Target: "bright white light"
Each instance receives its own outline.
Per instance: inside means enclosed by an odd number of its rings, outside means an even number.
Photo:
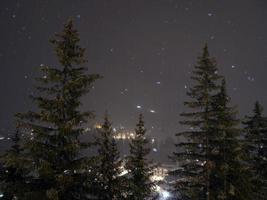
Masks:
[[[141,109],[143,107],[139,105],[136,106],[137,109]]]
[[[157,152],[157,149],[155,148],[153,148],[153,152]]]
[[[72,171],[69,170],[64,170],[64,174],[68,174]]]
[[[6,137],[0,136],[0,140],[4,140],[5,138]]]
[[[118,176],[123,176],[129,173],[128,172],[127,170],[123,170]]]
[[[201,163],[201,166],[204,166],[206,163],[206,161],[205,161]]]
[[[150,110],[151,113],[155,113],[155,110]]]
[[[2,193],[0,193],[0,198],[3,198],[4,196],[4,194]]]
[[[162,200],[166,199],[170,197],[170,193],[167,191],[163,190],[161,194],[161,198]]]
[[[160,186],[156,185],[156,190],[159,194],[159,199],[162,200],[167,200],[170,196],[171,198],[171,194],[167,191],[161,188]]]
[[[159,85],[162,83],[159,81],[157,81],[156,84]]]

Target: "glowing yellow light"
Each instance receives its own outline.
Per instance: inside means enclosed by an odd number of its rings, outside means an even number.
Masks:
[[[95,124],[94,128],[95,127],[97,129],[101,129],[103,127],[99,124]]]

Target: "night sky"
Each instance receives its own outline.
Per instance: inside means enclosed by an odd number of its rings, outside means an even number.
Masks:
[[[102,120],[105,110],[109,111],[114,127],[121,125],[130,129],[134,128],[137,120],[137,116],[141,111],[144,115],[147,127],[152,135],[162,138],[173,135],[181,129],[178,122],[180,118],[179,114],[184,110],[183,102],[186,98],[186,90],[192,83],[189,78],[197,57],[201,52],[206,41],[208,43],[211,55],[217,59],[219,72],[227,77],[228,91],[232,98],[233,104],[238,105],[240,116],[251,113],[254,101],[258,100],[267,108],[267,0],[114,0],[0,0],[0,61],[1,65],[0,70],[0,135],[6,135],[14,128],[14,114],[32,109],[32,103],[27,96],[33,92],[34,78],[40,75],[40,64],[56,66],[57,62],[53,49],[48,40],[53,37],[55,32],[60,32],[67,19],[72,16],[81,37],[81,45],[87,49],[86,56],[88,63],[89,73],[99,73],[105,77],[95,83],[95,88],[84,99],[83,109],[94,110],[97,116],[96,121]]]

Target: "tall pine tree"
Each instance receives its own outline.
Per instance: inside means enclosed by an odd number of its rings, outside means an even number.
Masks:
[[[267,117],[263,116],[263,109],[257,100],[255,104],[252,116],[247,116],[243,123],[245,126],[244,131],[245,129],[245,134],[246,148],[245,150],[248,156],[248,164],[253,174],[253,182],[256,186],[254,192],[255,197],[260,200],[262,199],[266,199],[267,191]]]
[[[99,164],[98,167],[98,174],[97,178],[98,192],[97,196],[101,199],[105,200],[107,199],[112,200],[116,200],[123,199],[123,191],[124,185],[123,187],[122,177],[120,177],[121,172],[121,168],[122,162],[120,158],[120,154],[118,150],[116,142],[114,138],[114,133],[112,129],[111,124],[109,121],[107,114],[105,116],[104,122],[100,129],[98,129],[99,135],[97,139],[98,151],[98,156],[97,156]]]
[[[249,172],[244,164],[243,145],[241,138],[241,132],[238,127],[239,121],[236,117],[237,112],[235,108],[230,106],[230,98],[227,94],[225,80],[223,80],[221,85],[220,92],[214,96],[212,104],[212,124],[210,127],[210,131],[212,134],[210,138],[210,162],[212,167],[210,174],[210,199],[217,200],[242,200],[251,199],[252,187],[250,183],[250,176]]]
[[[93,116],[93,112],[83,112],[79,110],[81,103],[81,97],[88,92],[94,83],[100,76],[97,74],[86,74],[87,69],[83,66],[86,61],[84,57],[85,49],[80,47],[78,43],[80,41],[78,32],[74,29],[72,20],[69,20],[65,25],[62,33],[56,34],[56,38],[51,41],[55,48],[56,53],[60,66],[56,67],[40,66],[44,76],[38,78],[37,95],[31,97],[37,106],[36,111],[30,111],[26,113],[21,113],[17,115],[20,119],[20,123],[32,133],[25,145],[29,160],[31,160],[31,165],[28,166],[31,171],[28,175],[33,177],[30,182],[32,186],[32,193],[25,197],[27,199],[41,198],[42,199],[62,199],[66,200],[71,199],[86,199],[86,186],[87,182],[86,167],[89,160],[86,156],[81,154],[81,150],[87,148],[88,144],[81,141],[80,138],[84,131],[82,126],[89,118]]]
[[[178,162],[182,170],[177,170],[173,173],[178,177],[175,188],[182,197],[184,199],[210,199],[209,183],[211,163],[209,162],[210,150],[210,142],[209,140],[211,135],[209,127],[211,122],[211,107],[213,95],[217,93],[219,88],[217,82],[222,77],[217,74],[217,69],[215,60],[210,57],[207,45],[205,45],[202,55],[198,57],[198,61],[192,73],[191,79],[195,82],[194,86],[190,88],[187,94],[191,100],[183,103],[190,111],[181,114],[185,119],[179,123],[188,127],[186,131],[176,134],[180,142],[175,145],[179,149],[174,153],[173,158],[176,162]],[[185,139],[181,140],[181,135]]]
[[[143,116],[140,113],[139,121],[135,130],[136,134],[134,138],[130,141],[130,154],[127,161],[126,168],[129,172],[129,176],[128,185],[129,183],[128,198],[126,199],[133,200],[143,200],[150,197],[152,195],[154,184],[150,179],[152,172],[152,168],[146,156],[150,153],[150,149],[148,146],[148,141],[145,134],[146,130],[144,126]]]

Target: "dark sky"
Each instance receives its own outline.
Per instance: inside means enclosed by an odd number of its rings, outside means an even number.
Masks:
[[[14,123],[13,113],[30,110],[33,103],[28,99],[28,95],[33,91],[34,77],[40,75],[39,70],[40,64],[55,66],[57,62],[52,48],[48,41],[56,32],[60,32],[68,17],[73,16],[75,24],[81,35],[81,45],[87,49],[86,54],[88,61],[89,73],[101,73],[105,78],[96,82],[95,89],[84,99],[84,108],[96,110],[97,120],[101,119],[105,110],[109,110],[114,126],[121,125],[131,129],[136,123],[138,113],[143,111],[149,129],[152,135],[163,137],[171,136],[180,129],[178,122],[180,113],[184,110],[182,103],[185,99],[186,88],[191,84],[189,77],[198,56],[201,52],[205,42],[208,42],[211,55],[217,58],[219,72],[225,76],[228,84],[228,91],[232,98],[234,104],[238,105],[241,116],[251,111],[254,101],[258,99],[267,109],[267,20],[267,0],[117,0],[0,0],[0,65],[0,123],[1,131],[0,135],[4,135],[11,130]]]

